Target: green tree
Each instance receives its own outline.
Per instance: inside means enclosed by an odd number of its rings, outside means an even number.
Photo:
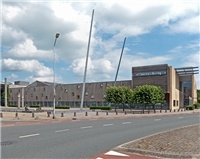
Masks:
[[[200,103],[200,90],[197,90],[197,102]]]
[[[2,88],[1,86],[1,106],[5,106],[5,91],[4,87]],[[7,86],[7,102],[9,106],[9,86]]]
[[[124,106],[125,104],[129,104],[129,107],[132,103],[133,95],[133,90],[131,88],[127,87],[121,87],[123,88],[123,92],[125,97],[124,96],[124,100],[122,104],[123,104],[123,112],[124,110]]]
[[[164,91],[160,88],[162,87],[151,85],[143,85],[139,86],[134,89],[133,98],[133,102],[139,104],[144,104],[146,109],[146,105],[153,105],[154,110],[155,108],[155,104],[159,103],[163,103],[164,101]]]
[[[125,100],[125,95],[123,87],[119,87],[113,86],[112,87],[108,87],[106,90],[105,95],[106,93],[106,98],[105,96],[106,101],[114,104],[115,106],[115,112],[116,110],[116,105],[117,105],[124,102]]]

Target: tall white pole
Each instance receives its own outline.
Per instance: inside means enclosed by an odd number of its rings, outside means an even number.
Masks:
[[[55,47],[57,39],[58,38],[60,34],[58,33],[56,33],[55,38],[53,49],[53,119],[55,119],[56,118],[55,113],[55,106],[56,98],[55,83]]]
[[[85,92],[85,85],[87,70],[88,61],[89,53],[90,43],[92,30],[93,18],[94,14],[94,10],[93,8],[91,22],[90,29],[89,38],[88,42],[87,53],[85,67],[84,75],[83,82],[82,94],[81,101],[80,109],[82,110],[83,108],[83,104]]]
[[[123,45],[120,57],[117,70],[115,78],[114,86],[116,86],[116,84],[118,73],[120,66],[122,57],[125,44],[126,40],[126,36],[123,43]]]
[[[8,105],[7,103],[8,99],[7,98],[8,96],[7,93],[8,95],[7,91],[8,93],[7,86],[7,78],[5,78],[5,107],[9,106]]]

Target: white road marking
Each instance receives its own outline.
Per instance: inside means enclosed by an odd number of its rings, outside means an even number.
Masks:
[[[87,126],[85,127],[81,127],[81,129],[93,128],[91,127],[93,126]]]
[[[54,132],[62,132],[70,130],[68,129],[64,129],[62,130],[58,130]]]
[[[124,122],[121,124],[131,124],[131,122]]]
[[[178,119],[182,119],[184,117],[178,117]]]
[[[98,159],[104,159],[100,157],[97,157],[99,158],[95,158]]]
[[[129,155],[124,154],[114,151],[110,151],[104,154],[107,155],[120,156],[129,157]]]
[[[112,126],[114,124],[105,124],[102,126]]]
[[[39,134],[31,134],[29,135],[21,136],[18,138],[23,138],[36,136],[41,135]]]
[[[162,119],[154,119],[154,121],[160,121]]]

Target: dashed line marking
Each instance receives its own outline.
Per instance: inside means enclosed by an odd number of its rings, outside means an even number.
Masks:
[[[160,121],[162,119],[154,119],[154,121]]]
[[[131,124],[131,122],[124,122],[121,124]]]
[[[92,126],[88,126],[84,127],[81,127],[81,129],[86,129],[94,127]]]
[[[39,133],[37,134],[33,134],[22,136],[18,137],[20,138],[23,138],[36,136],[41,135]]]
[[[102,126],[112,126],[114,124],[105,124]]]
[[[55,131],[56,133],[59,132],[65,132],[69,130],[70,129],[65,129],[61,130],[57,130]]]

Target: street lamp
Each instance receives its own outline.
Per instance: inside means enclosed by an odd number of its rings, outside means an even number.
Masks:
[[[56,33],[55,38],[53,49],[53,119],[57,118],[55,116],[55,104],[56,100],[55,102],[56,95],[55,86],[55,47],[57,39],[58,38],[60,34],[58,33]]]

